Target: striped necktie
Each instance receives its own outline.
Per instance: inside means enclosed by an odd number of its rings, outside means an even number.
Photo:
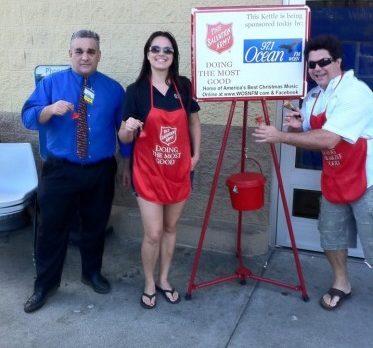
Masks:
[[[78,112],[79,116],[77,122],[77,132],[76,136],[77,142],[77,154],[80,159],[84,159],[87,157],[88,149],[88,135],[87,112],[87,105],[84,99],[84,90],[87,85],[87,80],[88,79],[84,78],[84,82],[83,84],[79,101]]]

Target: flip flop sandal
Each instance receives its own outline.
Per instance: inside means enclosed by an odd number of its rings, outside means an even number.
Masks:
[[[147,309],[151,309],[155,308],[156,304],[156,302],[154,302],[154,305],[150,305],[144,302],[143,298],[144,296],[148,298],[151,302],[154,297],[155,299],[156,293],[150,295],[144,292],[141,297],[140,299],[140,303],[143,308]]]
[[[349,293],[345,293],[344,291],[334,288],[330,288],[327,293],[328,294],[330,295],[332,301],[334,297],[339,297],[339,299],[334,306],[331,305],[326,303],[323,297],[321,297],[320,302],[320,304],[324,309],[329,310],[333,310],[337,308],[341,305],[343,301],[351,297],[351,292]]]
[[[172,303],[170,304],[175,304],[179,303],[181,299],[179,294],[176,300],[172,300],[166,295],[170,293],[173,298],[175,292],[175,288],[169,289],[171,290],[165,289],[163,289],[158,286],[156,286],[156,290],[157,290],[163,295],[167,302]]]

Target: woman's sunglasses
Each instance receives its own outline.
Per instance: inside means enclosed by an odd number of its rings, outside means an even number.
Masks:
[[[321,68],[327,66],[333,62],[334,60],[331,58],[323,58],[317,61],[308,61],[308,68],[312,69],[316,68],[316,64],[317,65]]]
[[[156,45],[149,47],[149,51],[152,53],[157,54],[161,53],[162,50],[164,54],[169,55],[173,54],[174,53],[174,49],[170,47],[161,47]]]

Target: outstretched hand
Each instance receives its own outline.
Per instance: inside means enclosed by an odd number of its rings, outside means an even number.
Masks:
[[[284,122],[283,125],[291,128],[300,130],[302,127],[303,121],[303,117],[299,111],[291,111],[286,114],[284,118]]]
[[[255,142],[262,143],[279,143],[282,141],[282,137],[283,133],[275,128],[274,126],[262,124],[260,126],[255,129],[253,135],[255,138]]]

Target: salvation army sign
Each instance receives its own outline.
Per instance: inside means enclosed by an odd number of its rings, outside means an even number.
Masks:
[[[305,42],[308,38],[310,10],[307,6],[237,7],[230,7],[196,8],[192,9],[192,80],[195,97],[202,101],[264,99],[287,99],[304,97],[306,90],[306,72],[303,54]]]
[[[207,33],[206,43],[208,48],[216,52],[221,53],[231,48],[233,44],[232,28],[232,24],[216,23],[218,24],[212,25],[208,24]]]

